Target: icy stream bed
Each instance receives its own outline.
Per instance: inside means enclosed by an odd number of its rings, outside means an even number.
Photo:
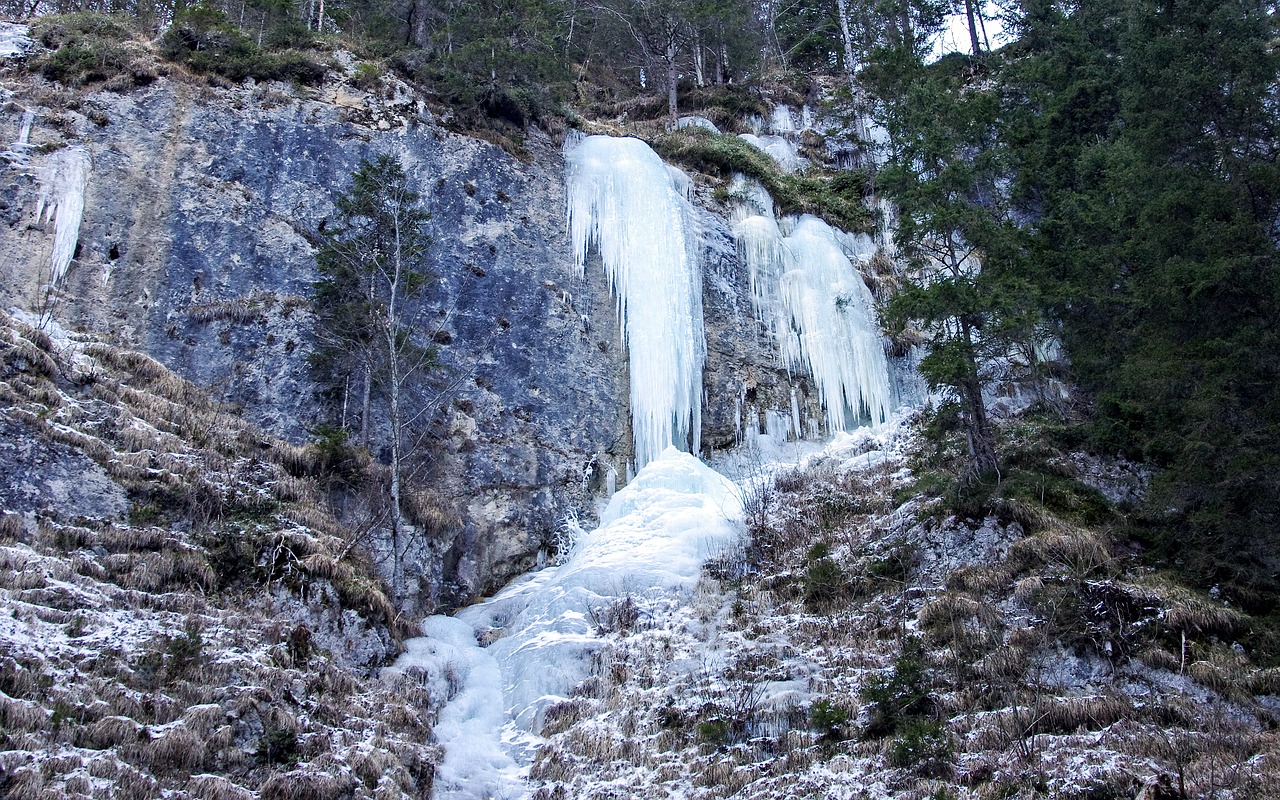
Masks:
[[[706,560],[741,544],[741,500],[739,487],[694,457],[671,447],[643,468],[628,485],[615,494],[602,515],[600,527],[582,536],[563,565],[532,573],[486,601],[463,610],[455,617],[430,617],[423,623],[424,636],[407,642],[407,651],[388,671],[422,670],[434,696],[443,702],[434,731],[446,754],[437,772],[435,796],[441,800],[526,796],[524,779],[535,748],[543,713],[591,674],[593,653],[606,644],[597,630],[617,614],[653,615],[689,597]],[[477,634],[491,645],[480,648]]]

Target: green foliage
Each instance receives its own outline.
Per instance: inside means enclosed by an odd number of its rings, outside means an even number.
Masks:
[[[889,672],[872,677],[861,690],[861,697],[870,707],[870,718],[866,731],[867,736],[881,737],[903,731],[909,722],[925,718],[934,712],[934,703],[930,695],[931,684],[925,664],[924,642],[915,636],[903,640],[902,649]]]
[[[273,726],[268,728],[259,742],[255,756],[259,764],[265,766],[290,766],[298,762],[300,757],[298,736],[292,728]]]
[[[1061,319],[1076,378],[1097,401],[1093,431],[1098,446],[1160,465],[1149,500],[1150,540],[1167,563],[1174,563],[1204,585],[1221,584],[1227,594],[1273,605],[1279,593],[1265,561],[1274,550],[1280,515],[1280,402],[1273,388],[1280,377],[1280,288],[1274,224],[1280,204],[1280,169],[1272,154],[1280,129],[1270,99],[1280,68],[1275,17],[1264,2],[1162,4],[1146,0],[1111,0],[1083,14],[1064,14],[1051,4],[1028,4],[1019,18],[1022,49],[1000,76],[1008,86],[1004,134],[1018,163],[1015,196],[1038,212],[1032,243],[1046,308]]]
[[[690,127],[662,135],[654,140],[653,147],[664,158],[695,170],[727,179],[734,173],[740,173],[756,179],[770,192],[780,213],[789,214],[809,213],[821,217],[832,225],[848,231],[868,231],[875,223],[864,201],[869,184],[867,174],[853,170],[827,173],[815,170],[802,174],[787,174],[765,153],[737,136],[718,134],[701,127]]]
[[[342,428],[323,422],[312,429],[310,447],[314,448],[316,467],[320,476],[352,485],[359,480],[362,473],[361,460],[358,452],[351,442],[349,432]]]
[[[808,556],[809,561],[803,580],[805,605],[812,610],[824,610],[829,608],[847,593],[848,581],[840,568],[829,555],[829,547],[821,542],[811,547]]]
[[[893,766],[902,768],[913,767],[923,774],[936,776],[945,774],[949,770],[954,754],[954,747],[945,726],[937,721],[914,719],[904,724],[890,744],[887,755],[889,763]]]
[[[250,78],[257,80],[281,80],[307,85],[317,85],[323,81],[328,65],[310,54],[292,48],[274,52],[260,48],[249,35],[234,24],[216,7],[201,5],[180,13],[161,39],[161,51],[166,59],[185,66],[198,74],[215,75],[237,82]],[[284,35],[278,43],[294,42],[293,38]]]
[[[731,730],[729,722],[722,718],[713,718],[699,723],[696,730],[700,741],[707,744],[722,746],[729,742]]]
[[[65,15],[41,17],[32,23],[31,36],[52,51],[34,58],[32,64],[45,77],[73,87],[108,82],[111,88],[121,89],[147,84],[155,80],[156,75],[134,41],[133,21],[122,15],[109,15],[90,12],[79,12]]]
[[[810,710],[810,724],[812,728],[820,732],[825,739],[836,740],[844,738],[844,729],[850,719],[848,711],[842,707],[824,698],[814,702]]]

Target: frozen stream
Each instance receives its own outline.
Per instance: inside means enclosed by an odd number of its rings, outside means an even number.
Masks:
[[[389,671],[400,672],[416,667],[424,671],[434,696],[445,700],[434,730],[446,754],[437,772],[435,796],[441,800],[528,796],[524,780],[538,740],[536,736],[545,708],[566,698],[570,689],[591,674],[593,653],[606,643],[595,630],[620,603],[632,602],[641,618],[689,597],[705,560],[739,544],[741,507],[737,486],[692,456],[669,447],[646,466],[609,503],[596,530],[581,536],[565,564],[530,574],[488,600],[463,610],[455,617],[430,617],[423,623],[424,637],[407,642],[407,651]],[[476,643],[476,633],[496,642],[483,649]]]

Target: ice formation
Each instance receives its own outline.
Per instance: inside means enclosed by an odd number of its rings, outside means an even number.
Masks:
[[[502,746],[501,733],[505,721],[500,668],[492,656],[477,645],[472,627],[453,617],[432,616],[422,622],[423,636],[406,642],[406,652],[386,672],[391,674],[402,673],[414,667],[421,669],[432,697],[447,698],[433,727],[437,739],[444,749],[444,756],[436,771],[433,796],[438,800],[507,796],[519,793],[523,785],[519,767]]]
[[[796,145],[788,138],[778,135],[757,135],[743,132],[739,137],[769,155],[779,166],[785,172],[790,173],[801,171],[807,163],[805,159],[799,155]]]
[[[29,28],[25,25],[6,22],[0,22],[0,58],[13,58],[25,55],[35,48],[35,44],[29,35]]]
[[[85,204],[85,192],[90,170],[90,156],[83,147],[67,147],[49,156],[41,170],[40,179],[41,189],[35,215],[37,224],[54,222],[54,241],[50,261],[50,285],[55,286],[60,282],[74,256]]]
[[[615,295],[630,366],[630,406],[637,467],[645,465],[670,445],[696,452],[700,444],[701,374],[706,352],[701,305],[701,273],[687,199],[687,180],[677,183],[672,172],[650,148],[638,139],[591,136],[567,145],[569,227],[577,266],[582,271],[592,247],[598,247],[610,286]]]
[[[564,566],[538,572],[500,592],[489,600],[466,609],[457,615],[477,630],[500,629],[508,633],[487,649],[503,667],[507,711],[521,729],[536,731],[546,706],[565,699],[570,689],[589,675],[592,652],[605,643],[594,631],[622,603],[630,601],[642,615],[647,607],[693,589],[704,562],[738,541],[740,502],[737,486],[696,458],[670,447],[639,471],[629,484],[616,492],[602,515],[600,528],[582,536]]]
[[[26,166],[29,160],[30,151],[34,148],[30,142],[30,135],[36,116],[35,111],[26,108],[23,113],[17,138],[10,144],[9,149],[0,154],[0,157],[9,163],[20,166]]]
[[[811,374],[824,407],[828,431],[842,431],[864,420],[876,425],[888,419],[891,396],[888,367],[872,305],[871,295],[850,257],[870,258],[876,247],[869,237],[855,237],[840,233],[821,220],[810,215],[776,220],[771,205],[762,202],[754,182],[739,178],[734,193],[743,198],[735,215],[734,233],[740,253],[749,270],[753,301],[759,318],[774,336],[787,369]],[[792,422],[797,437],[805,435],[797,422]]]
[[[600,528],[579,537],[565,564],[529,574],[490,599],[461,611],[456,618],[432,617],[423,622],[424,637],[406,642],[407,651],[388,671],[402,673],[414,667],[424,670],[432,696],[443,702],[435,732],[446,753],[436,777],[436,798],[447,799],[528,796],[519,776],[532,760],[544,711],[590,674],[592,653],[607,643],[595,630],[626,607],[640,615],[688,595],[696,584],[704,561],[739,542],[741,508],[738,487],[694,457],[670,447],[640,471],[630,483],[615,494],[604,511]],[[474,630],[502,636],[484,650],[477,644]]]

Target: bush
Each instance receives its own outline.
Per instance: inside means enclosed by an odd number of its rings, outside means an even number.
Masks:
[[[156,74],[142,52],[129,46],[134,37],[126,18],[87,12],[66,15],[42,17],[31,25],[31,36],[53,52],[38,57],[31,63],[46,78],[71,86],[79,86],[118,80],[121,86],[145,85],[155,80]]]
[[[889,673],[872,678],[861,692],[862,699],[870,705],[870,717],[866,731],[867,736],[884,736],[904,730],[907,724],[931,714],[935,707],[929,692],[930,686],[925,665],[924,643],[919,638],[911,637],[904,641],[902,650]]]
[[[718,718],[702,721],[697,726],[698,739],[705,743],[721,746],[729,742],[730,736],[730,727],[728,721]]]
[[[889,747],[888,754],[889,763],[896,767],[915,767],[923,774],[935,776],[943,775],[949,770],[953,755],[953,749],[950,737],[942,723],[923,720],[912,720],[904,725]]]
[[[249,78],[257,80],[281,80],[307,85],[317,85],[323,81],[328,65],[306,53],[291,49],[274,52],[265,52],[256,46],[247,34],[231,23],[221,11],[207,6],[199,6],[178,16],[160,40],[164,57],[199,74],[215,74],[237,83]]]
[[[810,711],[810,723],[812,728],[820,732],[825,739],[832,740],[838,740],[844,738],[844,726],[849,722],[849,714],[845,709],[826,699],[820,699],[813,704]]]
[[[810,562],[804,577],[804,599],[806,607],[816,611],[828,608],[838,600],[847,588],[847,582],[844,574],[835,561],[826,556],[814,558],[811,551]]]
[[[862,200],[869,185],[868,175],[858,171],[841,171],[829,174],[815,169],[806,174],[787,174],[764,152],[735,135],[718,135],[702,127],[691,127],[661,135],[651,145],[665,159],[698,171],[724,178],[738,172],[758,180],[772,196],[780,214],[813,214],[846,231],[869,231],[874,225],[873,215]]]

